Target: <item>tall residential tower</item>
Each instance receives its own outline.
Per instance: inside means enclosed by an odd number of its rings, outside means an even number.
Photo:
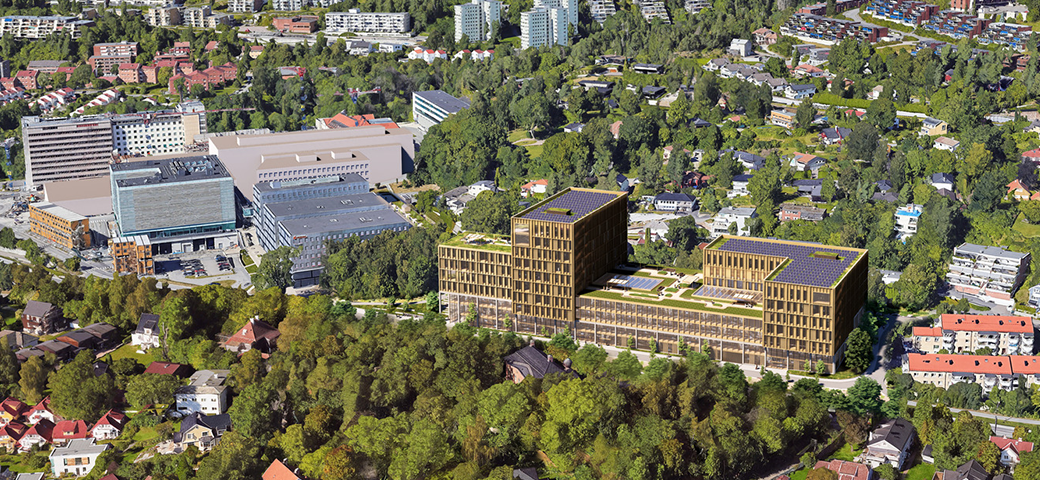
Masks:
[[[490,40],[492,36],[492,28],[496,22],[501,23],[501,16],[502,2],[495,0],[471,0],[471,2],[455,6],[455,42],[460,41],[463,35],[476,42]]]

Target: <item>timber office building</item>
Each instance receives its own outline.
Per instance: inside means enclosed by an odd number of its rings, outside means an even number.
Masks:
[[[450,321],[461,321],[471,307],[477,308],[477,326],[541,335],[571,331],[579,341],[626,348],[632,338],[638,349],[649,350],[652,340],[661,353],[679,354],[680,342],[699,352],[707,344],[713,358],[728,362],[765,365],[772,368],[801,368],[805,361],[823,360],[832,372],[840,362],[847,338],[865,311],[867,283],[867,251],[802,242],[723,236],[704,247],[703,283],[692,282],[692,275],[665,268],[634,269],[623,265],[627,260],[627,194],[572,188],[553,196],[513,217],[510,237],[463,234],[439,246],[439,284]]]

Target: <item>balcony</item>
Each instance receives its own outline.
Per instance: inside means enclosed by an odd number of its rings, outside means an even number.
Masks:
[[[992,387],[996,386],[997,382],[997,380],[995,376],[990,375],[986,375],[983,381],[983,387],[987,389],[991,389]]]

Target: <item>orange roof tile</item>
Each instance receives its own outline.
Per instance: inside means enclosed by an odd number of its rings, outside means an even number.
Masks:
[[[1019,439],[998,437],[996,436],[991,436],[990,441],[995,444],[1002,451],[1010,448],[1017,453],[1028,452],[1032,452],[1034,444],[1030,442],[1026,442]]]
[[[1028,356],[1012,355],[1009,356],[1013,372],[1017,374],[1029,375],[1034,374],[1040,374],[1040,357],[1034,356]]]
[[[295,474],[295,473],[279,460],[275,460],[264,473],[261,478],[264,480],[301,480],[301,477]]]
[[[935,337],[942,336],[942,329],[937,327],[913,327],[912,331],[912,335],[916,337]]]
[[[1004,356],[990,356],[943,354],[908,354],[909,371],[945,372],[954,373],[995,374],[1008,375],[1012,374],[1010,357]]]
[[[1023,316],[978,315],[942,314],[941,318],[941,325],[943,330],[964,331],[985,331],[1015,333],[1030,333],[1034,331],[1031,318]]]

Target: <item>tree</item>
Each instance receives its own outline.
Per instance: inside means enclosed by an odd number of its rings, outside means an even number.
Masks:
[[[281,246],[264,254],[254,278],[256,287],[259,290],[275,287],[284,293],[285,289],[293,285],[292,275],[291,270],[293,266],[293,259],[300,255],[300,249],[285,246]]]
[[[1000,461],[1001,451],[992,441],[984,441],[979,444],[975,459],[984,467],[986,471],[991,472],[997,471],[998,467],[1000,467]]]
[[[601,370],[607,359],[608,355],[604,348],[594,344],[588,343],[582,347],[571,357],[572,363],[572,368],[582,375],[587,376],[593,375]]]
[[[231,379],[236,391],[240,392],[249,386],[258,383],[263,380],[266,369],[260,351],[256,349],[251,349],[241,356],[241,362],[233,367],[231,373]]]
[[[850,158],[858,160],[863,159],[868,160],[873,158],[875,149],[878,148],[879,138],[877,131],[873,124],[866,122],[860,122],[854,126],[845,143]]]
[[[174,390],[181,385],[180,379],[174,375],[165,375],[150,373],[146,373],[136,376],[132,376],[127,384],[125,398],[135,407],[139,408],[151,404],[172,404]]]
[[[858,415],[864,416],[876,413],[880,410],[882,402],[880,398],[881,391],[881,387],[876,381],[869,377],[864,377],[860,376],[851,388],[848,389],[848,406],[852,412]]]
[[[816,111],[815,107],[812,102],[801,102],[796,110],[795,121],[797,128],[804,129],[809,129],[815,119]]]
[[[1027,200],[1019,203],[1018,206],[1019,211],[1023,214],[1030,223],[1040,223],[1040,200]]]
[[[882,480],[897,480],[899,473],[891,464],[883,463],[874,469],[874,471],[878,476]]]
[[[94,375],[94,353],[89,350],[82,350],[73,361],[66,364],[49,378],[48,386],[51,391],[51,404],[56,412],[67,418],[83,419],[91,422],[95,421],[113,405],[115,394],[114,379],[108,374]]]
[[[837,419],[843,433],[846,442],[852,446],[858,445],[865,441],[869,432],[869,421],[865,418],[844,410],[837,411]]]
[[[489,191],[483,191],[468,203],[460,218],[463,230],[503,235],[509,233],[511,217],[520,211],[518,200],[514,195],[507,193],[496,193]]]
[[[873,355],[872,340],[869,334],[860,328],[856,328],[851,332],[847,341],[847,349],[845,355],[845,365],[857,374],[864,372],[870,365],[873,359]]]
[[[881,98],[872,102],[868,107],[866,116],[870,123],[882,132],[894,126],[896,118],[896,110],[891,98]]]
[[[246,387],[228,410],[233,424],[237,432],[247,437],[265,442],[277,427],[280,418],[272,413],[272,406],[277,398],[277,392],[272,388],[264,383],[260,383]]]
[[[20,378],[18,383],[21,391],[23,400],[30,405],[34,405],[40,402],[44,398],[48,377],[48,369],[41,358],[36,356],[32,356],[21,366],[19,374]]]
[[[185,298],[181,296],[168,298],[159,308],[159,320],[158,324],[160,341],[162,345],[163,349],[164,358],[169,358],[169,349],[175,341],[179,340],[191,328],[191,315]]]

